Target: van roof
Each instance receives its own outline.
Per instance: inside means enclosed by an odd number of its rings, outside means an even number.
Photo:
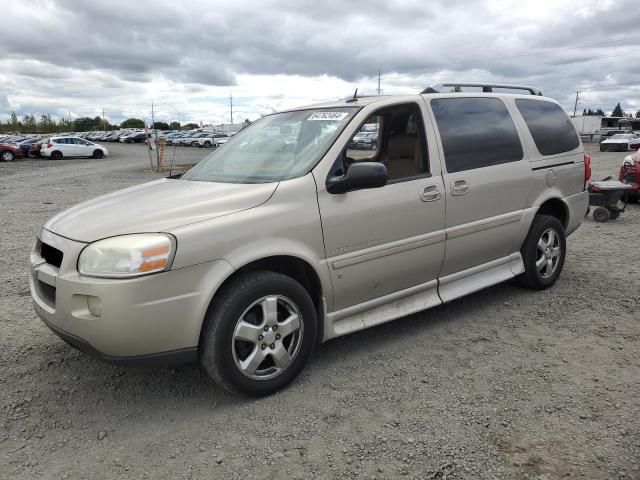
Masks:
[[[497,98],[524,98],[534,100],[550,101],[556,103],[554,99],[540,95],[494,92],[447,92],[445,93],[433,93],[406,95],[378,95],[355,97],[357,98],[349,97],[338,100],[307,105],[289,109],[289,111],[323,108],[356,107],[361,107],[383,101],[392,98],[401,101],[415,101],[423,98],[427,99],[436,98],[475,98],[487,96]]]

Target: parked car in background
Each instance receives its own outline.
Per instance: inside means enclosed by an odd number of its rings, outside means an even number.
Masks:
[[[378,132],[365,132],[361,131],[353,137],[352,141],[348,147],[354,149],[367,150],[374,150],[377,148],[378,136]]]
[[[14,144],[0,143],[0,160],[7,162],[15,160],[17,158],[22,158],[24,155],[20,147]]]
[[[135,132],[121,136],[119,139],[120,142],[125,143],[143,143],[148,139],[149,135],[142,131],[140,132]]]
[[[629,142],[629,148],[635,150],[639,150],[640,148],[640,135],[637,136],[639,137],[630,141]]]
[[[44,141],[44,140],[45,139],[32,143],[29,150],[27,156],[31,158],[36,158],[41,156],[40,153],[42,145]]]
[[[24,156],[28,156],[28,154],[32,146],[32,145],[41,140],[41,138],[37,137],[33,137],[35,138],[31,138],[24,140],[17,144],[20,149],[21,149]]]
[[[57,160],[66,157],[85,157],[102,158],[108,155],[108,151],[104,146],[97,144],[76,136],[60,137],[50,137],[42,146],[40,152],[41,156]]]
[[[637,134],[628,133],[624,134],[616,134],[600,142],[600,151],[625,151],[629,150],[631,141],[636,140],[640,138]]]

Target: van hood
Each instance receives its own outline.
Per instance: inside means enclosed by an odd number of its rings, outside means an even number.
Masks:
[[[52,218],[44,224],[45,229],[69,239],[88,243],[104,238],[123,234],[168,231],[173,228],[237,212],[255,207],[267,201],[276,189],[278,183],[254,184],[238,184],[162,179],[122,190],[87,201],[62,212]]]

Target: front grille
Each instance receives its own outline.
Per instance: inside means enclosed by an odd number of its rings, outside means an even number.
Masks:
[[[63,257],[63,252],[47,244],[42,243],[40,253],[43,259],[48,263],[58,268],[61,266]]]
[[[56,287],[47,284],[37,279],[37,285],[40,296],[50,307],[55,307],[56,301]]]

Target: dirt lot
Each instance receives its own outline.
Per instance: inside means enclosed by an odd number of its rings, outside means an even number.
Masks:
[[[591,479],[640,478],[640,263],[637,256],[640,234],[640,205],[634,205],[616,221],[598,225],[589,217],[568,242],[569,253],[562,277],[553,289],[536,294],[505,283],[453,303],[319,346],[306,370],[290,388],[266,399],[230,398],[215,387],[197,364],[166,370],[125,370],[101,363],[67,346],[39,321],[32,308],[28,288],[27,255],[39,226],[54,213],[91,197],[159,177],[148,171],[148,159],[142,146],[109,145],[113,155],[108,160],[18,161],[0,166],[1,237],[0,292],[0,479],[158,478],[346,478],[551,479],[576,476]],[[595,178],[617,173],[622,153],[594,153]],[[199,149],[178,149],[180,163],[205,154]]]

